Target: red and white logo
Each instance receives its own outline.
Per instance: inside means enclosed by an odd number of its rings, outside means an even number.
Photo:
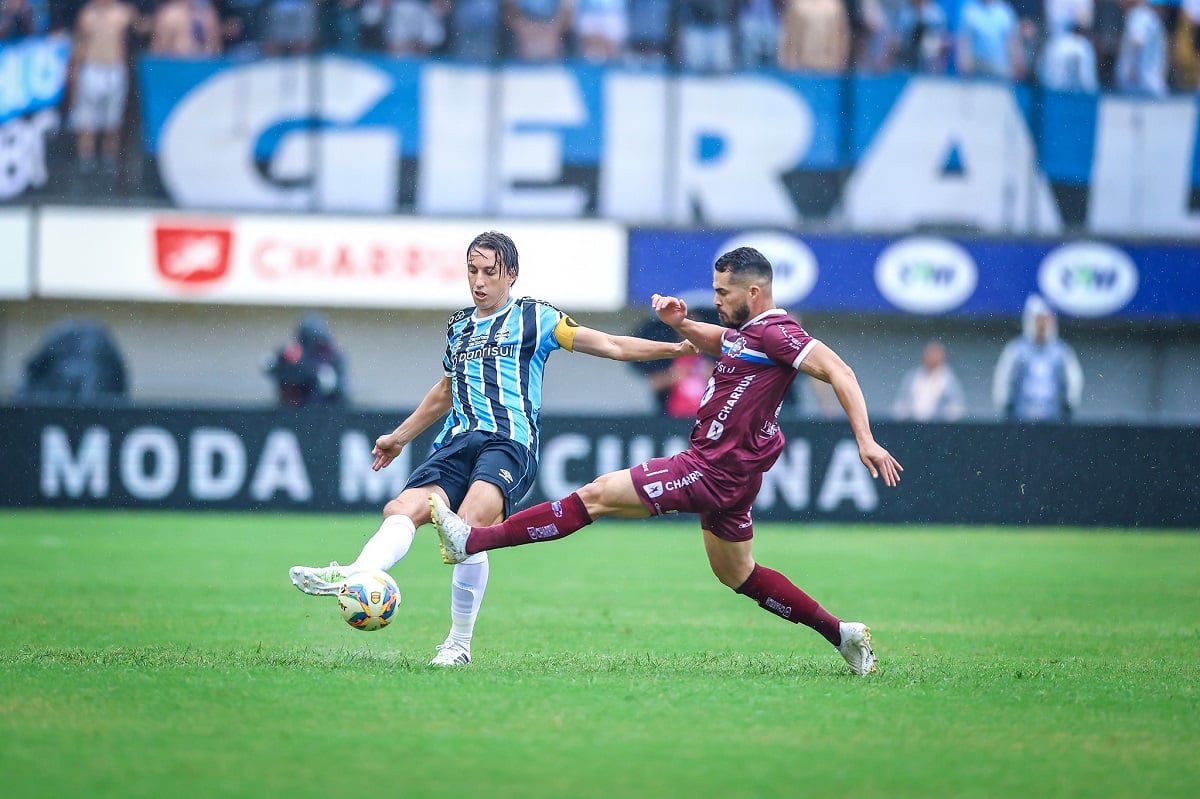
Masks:
[[[160,275],[169,282],[194,286],[201,286],[219,281],[225,277],[229,270],[232,247],[232,230],[229,224],[160,222],[155,225],[155,247],[157,268]]]

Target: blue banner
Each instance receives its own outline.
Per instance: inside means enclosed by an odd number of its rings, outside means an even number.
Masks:
[[[996,81],[900,75],[839,78],[760,70],[714,77],[574,64],[500,66],[368,56],[327,55],[251,62],[142,59],[144,142],[168,194],[180,206],[270,210],[407,211],[429,215],[564,218],[595,216],[636,224],[726,228],[750,225],[791,229],[822,219],[854,232],[895,232],[951,226],[991,235],[1057,237],[1076,229],[1107,237],[1200,238],[1200,216],[1191,197],[1200,185],[1200,97],[1182,96],[1160,100],[1044,92]]]
[[[670,230],[636,229],[630,232],[629,303],[641,307],[652,293],[681,295],[694,304],[711,302],[712,268],[718,255],[739,246],[752,246],[762,251],[775,266],[774,296],[779,305],[797,313],[808,311],[891,315],[1018,316],[1029,293],[1041,293],[1065,315],[1088,318],[1119,318],[1163,321],[1200,319],[1200,245],[1127,243],[1104,241],[1005,241],[916,235],[904,237],[829,235],[801,235],[767,230],[686,232]]]
[[[32,37],[13,44],[0,45],[0,124],[15,117],[28,115],[45,108],[57,106],[61,102],[66,84],[70,54],[70,38],[64,35]]]

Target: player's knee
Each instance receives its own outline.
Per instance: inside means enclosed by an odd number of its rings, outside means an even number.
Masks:
[[[601,505],[604,495],[603,478],[596,478],[596,479],[577,490],[577,494],[586,507],[591,508]]]
[[[710,560],[710,566],[714,574],[721,583],[735,591],[743,585],[749,577],[754,567],[753,561],[728,561]]]

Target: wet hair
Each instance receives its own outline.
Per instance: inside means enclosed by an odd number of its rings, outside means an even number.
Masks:
[[[728,272],[736,280],[740,282],[746,278],[760,283],[769,286],[773,277],[773,270],[771,264],[762,253],[752,247],[740,247],[723,254],[717,260],[713,269],[718,272]]]
[[[515,278],[519,272],[519,262],[517,249],[511,238],[502,233],[494,231],[487,231],[476,236],[467,248],[467,256],[469,260],[471,251],[475,249],[489,249],[496,253],[497,264],[501,266],[511,275]]]

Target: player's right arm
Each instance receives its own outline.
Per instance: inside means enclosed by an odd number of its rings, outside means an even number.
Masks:
[[[372,453],[375,457],[372,467],[375,472],[386,467],[402,452],[403,448],[448,412],[452,404],[451,376],[447,375],[432,386],[416,409],[391,433],[378,437]]]
[[[725,329],[721,326],[689,319],[687,315],[687,307],[684,301],[676,297],[653,294],[651,300],[652,307],[661,321],[673,328],[694,345],[698,350],[714,357],[720,357],[722,341]]]

